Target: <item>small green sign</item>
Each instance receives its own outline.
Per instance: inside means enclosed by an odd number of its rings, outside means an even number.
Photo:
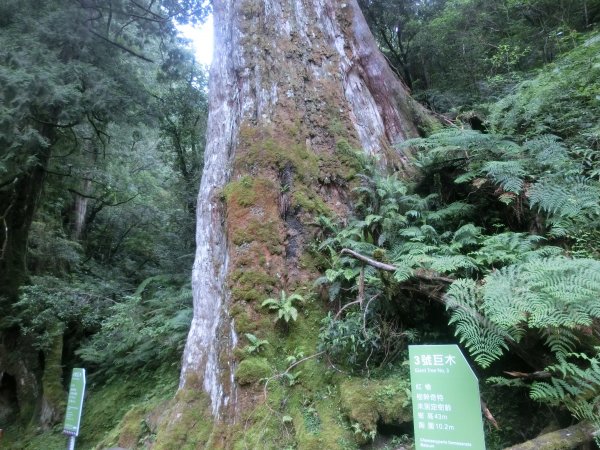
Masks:
[[[81,368],[74,368],[72,374],[69,392],[63,433],[72,436],[78,436],[79,432],[82,410],[85,388],[86,382],[85,369]]]
[[[458,449],[485,450],[485,446],[478,381],[474,373],[457,345],[416,345],[409,348],[411,387],[415,436],[415,450],[443,450]]]

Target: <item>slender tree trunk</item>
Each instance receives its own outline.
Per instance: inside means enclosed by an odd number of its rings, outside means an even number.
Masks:
[[[91,186],[91,180],[83,180],[81,183],[81,193],[85,195],[73,194],[75,195],[74,204],[72,234],[72,238],[78,242],[81,238],[85,230],[87,211],[89,202],[89,198],[85,196],[89,194]]]
[[[308,224],[314,216],[325,212],[345,216],[351,208],[346,193],[357,164],[350,149],[357,149],[406,174],[412,173],[409,156],[395,149],[394,144],[419,134],[419,128],[432,124],[424,110],[410,98],[404,85],[397,79],[380,53],[355,0],[223,0],[213,4],[217,46],[210,76],[210,109],[204,171],[198,199],[197,218],[197,249],[193,272],[194,316],[184,353],[180,389],[203,387],[210,397],[213,415],[224,420],[233,420],[256,400],[236,386],[232,350],[237,342],[237,332],[245,332],[244,326],[260,314],[260,303],[270,292],[293,291],[313,278],[298,262],[310,237]],[[252,283],[250,277],[263,281]]]

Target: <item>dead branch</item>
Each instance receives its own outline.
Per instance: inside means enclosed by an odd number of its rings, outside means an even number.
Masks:
[[[515,378],[519,378],[523,379],[532,380],[548,379],[552,377],[551,373],[546,371],[538,371],[530,373],[526,373],[513,371],[504,371],[504,373]]]
[[[378,269],[390,272],[394,272],[399,269],[396,266],[378,261],[347,248],[341,250],[340,254],[346,254],[367,264]],[[416,278],[428,281],[441,282],[446,284],[450,284],[455,281],[454,279],[442,276],[436,273],[423,270],[416,270],[413,274]]]
[[[481,402],[481,408],[484,415],[487,420],[488,420],[498,431],[500,428],[497,422],[488,408],[486,404],[482,399]]]
[[[378,269],[391,272],[395,272],[397,269],[395,266],[381,262],[360,254],[348,248],[345,248],[341,250],[340,254],[347,254]]]

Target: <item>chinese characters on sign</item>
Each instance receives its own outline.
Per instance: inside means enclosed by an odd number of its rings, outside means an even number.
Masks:
[[[71,382],[68,396],[68,400],[63,431],[63,433],[72,436],[78,436],[79,432],[85,387],[86,382],[85,369],[79,368],[74,368],[72,374]]]
[[[457,345],[425,345],[421,346],[409,346],[411,385],[415,434],[415,450],[436,449],[440,450],[459,449],[485,450],[478,384],[477,379]]]

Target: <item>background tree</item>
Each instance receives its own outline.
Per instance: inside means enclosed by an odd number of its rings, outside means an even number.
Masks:
[[[160,62],[165,73],[183,68],[186,56],[175,62],[166,56],[177,45],[173,20],[199,20],[205,7],[197,2],[141,2],[125,1],[72,3],[64,1],[39,6],[34,2],[3,2],[2,7],[2,41],[0,77],[2,81],[0,190],[1,226],[0,239],[0,304],[6,313],[2,318],[3,344],[0,353],[0,371],[27,382],[16,387],[22,420],[27,420],[42,409],[42,426],[49,426],[59,419],[56,399],[61,398],[60,370],[53,370],[53,376],[41,376],[48,367],[60,368],[62,353],[73,356],[73,343],[99,327],[103,312],[125,290],[170,263],[174,270],[184,265],[181,255],[189,252],[192,237],[173,236],[172,225],[190,228],[187,194],[167,199],[165,193],[171,191],[169,170],[162,168],[162,157],[156,149],[160,136],[142,123],[159,124],[157,117],[147,112],[154,99],[150,92],[169,89],[157,76]],[[201,94],[185,100],[202,104],[203,87],[197,78],[187,92]],[[179,120],[175,101],[168,111],[156,115]],[[92,308],[94,318],[66,312],[74,309]],[[160,234],[165,248],[151,246],[148,237]],[[54,340],[41,348],[41,359],[35,350],[44,335]],[[200,141],[195,150],[197,160],[203,149]],[[193,126],[201,132],[201,115]],[[25,291],[19,300],[19,288],[27,284]],[[109,265],[121,269],[116,271],[106,270]],[[63,353],[63,335],[68,339]]]
[[[404,79],[410,81],[416,96],[437,111],[445,112],[460,105],[467,106],[492,97],[496,99],[519,80],[520,74],[553,60],[560,54],[573,48],[577,34],[589,29],[599,18],[600,4],[596,1],[555,2],[542,0],[520,1],[494,1],[480,0],[458,1],[362,1],[361,5],[379,43],[391,64],[399,69]]]

